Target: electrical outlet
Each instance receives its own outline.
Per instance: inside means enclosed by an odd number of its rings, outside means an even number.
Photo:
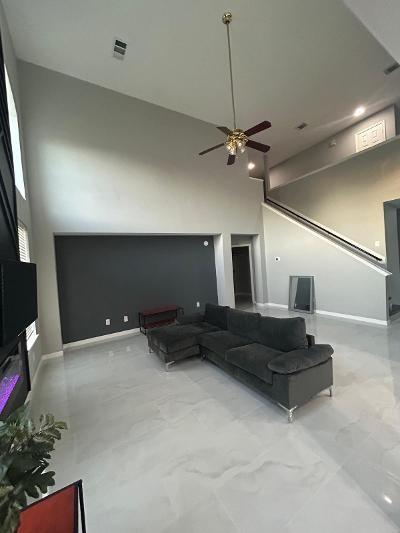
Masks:
[[[126,314],[124,317],[124,322],[128,322],[128,317]]]
[[[197,308],[200,308],[200,302],[197,302],[196,305]]]
[[[376,248],[380,247],[380,241],[376,240],[378,241],[375,241],[374,245],[376,246],[374,247],[378,247]]]
[[[110,324],[110,320],[108,317],[105,321],[106,326],[109,326]]]

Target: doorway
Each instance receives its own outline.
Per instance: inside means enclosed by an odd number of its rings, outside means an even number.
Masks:
[[[246,308],[254,303],[254,290],[252,274],[252,262],[250,244],[244,245],[236,245],[232,246],[232,254],[233,274],[235,305],[239,308]]]
[[[393,200],[384,204],[385,237],[386,249],[386,260],[387,268],[391,273],[387,280],[388,309],[390,317],[396,314],[400,313],[400,230],[400,200]]]

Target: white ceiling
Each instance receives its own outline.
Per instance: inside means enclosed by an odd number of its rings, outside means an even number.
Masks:
[[[392,55],[400,63],[400,41],[399,36],[400,14],[400,4],[399,0],[385,0],[385,2],[373,0],[343,0],[347,5],[370,31]]]
[[[225,26],[221,22],[221,14],[228,8],[233,12],[234,18],[231,28],[237,113],[239,125],[245,129],[265,119],[272,121],[272,128],[256,138],[272,145],[271,162],[276,163],[353,123],[352,112],[358,104],[367,105],[370,113],[400,98],[400,72],[385,77],[382,70],[393,63],[393,59],[340,0],[132,0],[3,0],[17,55],[21,59],[217,124],[231,125]],[[116,36],[128,42],[127,56],[123,62],[112,58],[112,43]],[[303,120],[311,125],[300,133],[293,128]],[[210,146],[221,138],[219,133],[210,136]]]

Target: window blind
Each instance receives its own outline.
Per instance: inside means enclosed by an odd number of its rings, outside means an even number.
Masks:
[[[24,262],[30,262],[29,243],[28,232],[25,226],[20,222],[18,224],[18,232],[19,246],[20,260]],[[35,336],[36,336],[36,327],[35,322],[31,323],[26,329],[26,333],[27,341]]]

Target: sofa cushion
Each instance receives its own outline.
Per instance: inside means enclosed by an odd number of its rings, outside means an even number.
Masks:
[[[216,353],[222,357],[226,357],[225,356],[226,351],[232,348],[245,345],[250,343],[251,341],[243,337],[234,334],[228,331],[224,330],[214,332],[210,333],[205,333],[198,336],[198,341],[200,345]]]
[[[193,324],[201,322],[204,320],[204,314],[202,313],[192,313],[187,315],[181,314],[183,315],[178,315],[176,322],[181,325]]]
[[[199,334],[209,332],[213,332],[221,330],[216,326],[207,322],[199,322],[191,325],[195,327]]]
[[[254,343],[249,345],[234,348],[227,351],[225,355],[225,360],[230,363],[244,370],[268,383],[272,384],[272,378],[273,374],[267,364],[282,353],[282,352],[273,349],[261,344]]]
[[[306,348],[308,344],[306,336],[306,327],[304,318],[300,317],[288,318],[278,318],[262,316],[261,315],[258,338],[258,342],[274,349],[286,352],[298,349]]]
[[[204,321],[216,326],[221,329],[227,329],[227,312],[230,307],[216,305],[207,303],[205,307],[205,312]]]
[[[259,328],[261,314],[257,313],[247,312],[235,309],[228,309],[227,318],[227,322],[228,330],[233,333],[251,339],[253,342],[258,340]]]
[[[290,374],[311,368],[327,361],[333,353],[333,349],[330,345],[320,344],[315,345],[305,349],[295,350],[289,353],[284,353],[273,359],[268,363],[269,369],[280,374]]]
[[[148,336],[151,343],[152,343],[164,352],[169,353],[190,347],[197,344],[197,337],[201,330],[196,327],[197,325],[169,325],[153,329],[148,331]]]

